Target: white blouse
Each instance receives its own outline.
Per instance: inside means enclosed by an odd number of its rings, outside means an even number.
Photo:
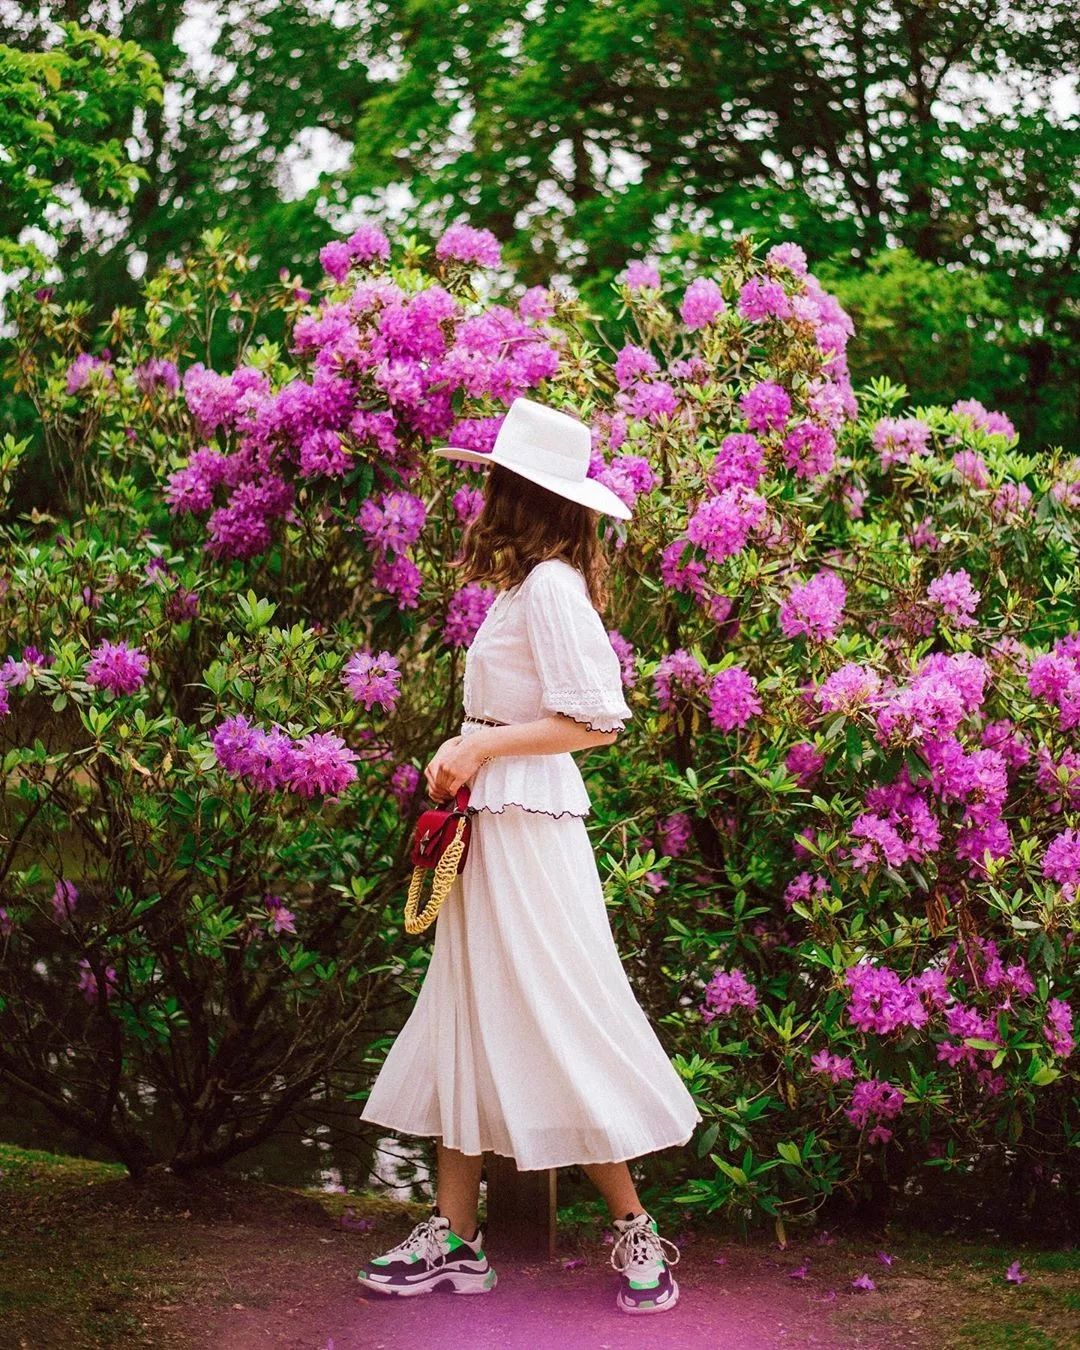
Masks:
[[[463,699],[465,714],[506,723],[524,723],[555,713],[564,713],[594,730],[621,731],[632,714],[624,698],[619,658],[611,645],[602,618],[591,602],[583,573],[562,559],[548,559],[536,565],[523,581],[498,593],[466,652]],[[554,815],[587,815],[592,804],[571,752],[496,757],[478,770],[471,784],[470,806],[498,812],[510,804]],[[465,736],[483,728],[465,720],[460,729]]]

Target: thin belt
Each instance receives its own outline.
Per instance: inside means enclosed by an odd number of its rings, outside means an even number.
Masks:
[[[470,715],[465,715],[463,719],[464,721],[493,726],[500,726],[509,725],[504,722],[494,720],[489,718],[477,717]]]

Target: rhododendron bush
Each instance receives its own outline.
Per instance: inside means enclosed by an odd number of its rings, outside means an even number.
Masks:
[[[631,524],[602,522],[613,564],[608,626],[635,717],[614,748],[582,757],[619,949],[706,1119],[681,1167],[681,1199],[708,1209],[800,1217],[835,1195],[876,1199],[932,1187],[943,1172],[1028,1195],[1076,1191],[1075,933],[1080,866],[1080,643],[1075,612],[1080,463],[1058,452],[1027,454],[1005,417],[962,397],[950,408],[909,408],[895,385],[852,390],[844,357],[853,326],[794,244],[739,241],[713,276],[678,277],[642,258],[619,279],[620,324],[601,331],[573,295],[514,287],[487,232],[454,225],[432,247],[367,226],[324,247],[318,289],[286,275],[272,295],[245,293],[245,256],[209,235],[201,255],[147,283],[145,307],[92,336],[41,292],[21,300],[18,376],[37,403],[66,518],[10,514],[4,542],[8,657],[2,671],[6,855],[0,927],[0,1076],[137,1161],[146,1157],[146,1093],[171,1111],[180,1166],[216,1160],[249,1146],[398,1026],[423,968],[423,952],[400,938],[406,836],[426,760],[460,718],[462,656],[493,596],[484,585],[457,586],[451,558],[482,501],[483,470],[431,459],[432,442],[490,449],[507,404],[525,393],[576,412],[594,427],[593,473],[635,508]]]

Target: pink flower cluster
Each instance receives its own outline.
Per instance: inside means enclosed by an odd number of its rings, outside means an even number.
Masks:
[[[1032,663],[1027,677],[1028,687],[1033,696],[1045,700],[1059,711],[1059,726],[1062,731],[1068,731],[1080,726],[1080,633],[1074,632],[1059,640],[1050,653],[1040,655]]]
[[[757,991],[740,969],[726,971],[717,969],[706,987],[703,1005],[701,1011],[702,1019],[707,1022],[720,1016],[729,1014],[741,1006],[753,1011],[758,1005]]]
[[[869,1079],[856,1083],[853,1089],[851,1105],[844,1112],[855,1126],[861,1129],[874,1122],[867,1139],[869,1143],[887,1142],[892,1136],[892,1131],[880,1122],[895,1119],[900,1113],[904,1104],[904,1094],[887,1080]]]
[[[732,665],[718,672],[713,676],[709,686],[709,716],[711,724],[721,731],[728,732],[743,727],[756,715],[761,713],[762,706],[755,681],[743,667]]]
[[[360,757],[333,733],[312,733],[295,740],[276,723],[268,730],[251,724],[245,716],[237,715],[220,724],[213,732],[211,742],[218,762],[226,772],[244,782],[252,789],[264,791],[288,790],[308,799],[317,793],[332,797],[342,792],[357,776],[355,761]]]
[[[880,455],[882,467],[887,469],[894,464],[906,464],[912,457],[925,454],[930,441],[930,427],[918,418],[885,418],[876,423],[872,437],[874,446]]]
[[[91,686],[107,689],[117,695],[134,693],[143,685],[149,670],[149,660],[140,648],[131,646],[125,641],[113,643],[106,640],[101,642],[91,653],[84,670],[84,677]]]
[[[843,619],[843,610],[846,599],[846,589],[840,576],[824,569],[804,584],[794,586],[780,611],[780,627],[787,638],[805,637],[816,642],[830,641],[836,637]]]
[[[974,621],[972,617],[980,598],[980,592],[973,587],[969,573],[964,568],[951,572],[947,572],[930,583],[927,593],[929,600],[951,619],[955,628],[974,626]]]
[[[449,602],[442,635],[445,644],[454,647],[469,647],[496,595],[492,589],[475,582],[462,587],[453,594]]]
[[[344,685],[355,702],[361,703],[368,712],[376,705],[388,713],[394,708],[399,698],[401,674],[398,659],[388,651],[380,651],[377,655],[365,648],[353,653],[342,671]]]

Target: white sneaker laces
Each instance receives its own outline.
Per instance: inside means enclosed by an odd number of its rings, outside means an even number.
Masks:
[[[622,1230],[613,1245],[610,1260],[615,1270],[625,1274],[632,1266],[645,1274],[658,1261],[674,1266],[679,1262],[680,1254],[678,1247],[671,1241],[662,1237],[647,1223],[630,1226]]]
[[[431,1216],[416,1225],[407,1238],[387,1253],[388,1256],[397,1255],[405,1256],[417,1253],[430,1264],[435,1264],[445,1256],[444,1236],[447,1230],[440,1226],[435,1216]]]

